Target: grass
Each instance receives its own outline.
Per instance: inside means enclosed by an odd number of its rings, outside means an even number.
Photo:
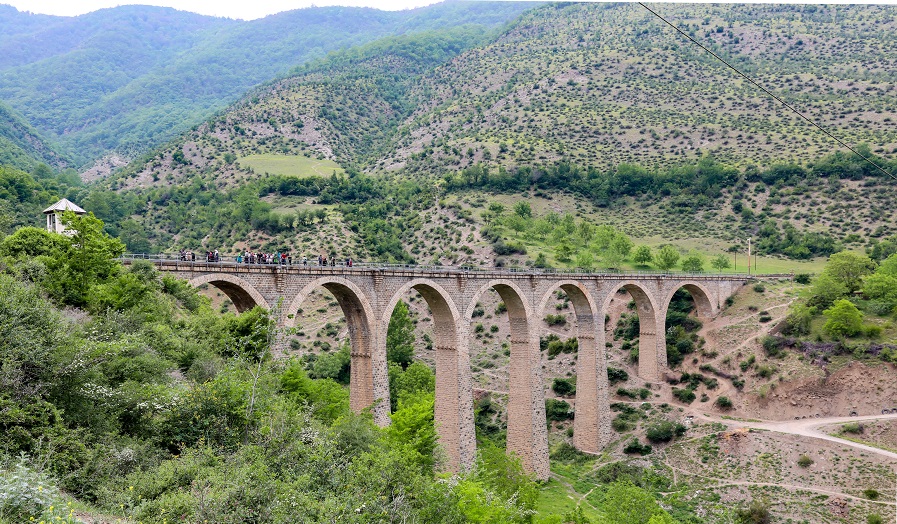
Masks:
[[[552,473],[557,478],[552,478],[541,486],[536,506],[537,513],[541,515],[552,514],[563,515],[568,512],[575,510],[577,506],[581,506],[585,516],[594,522],[599,521],[601,513],[585,500],[585,495],[597,485],[582,481],[580,477],[583,472],[581,468],[570,467],[552,462]]]
[[[304,156],[296,155],[255,154],[241,157],[238,161],[241,166],[252,169],[257,173],[266,173],[298,177],[329,176],[334,172],[341,174],[345,171],[335,162],[331,160],[320,160]]]

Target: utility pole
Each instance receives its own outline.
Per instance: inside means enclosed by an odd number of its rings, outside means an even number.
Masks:
[[[748,275],[752,274],[751,273],[751,237],[749,237],[748,240]]]

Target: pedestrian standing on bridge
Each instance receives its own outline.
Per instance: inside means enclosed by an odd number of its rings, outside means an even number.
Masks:
[[[336,261],[336,257],[334,253],[331,257],[331,259],[330,263],[331,267],[335,267]]]

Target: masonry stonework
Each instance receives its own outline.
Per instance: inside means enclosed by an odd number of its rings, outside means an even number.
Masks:
[[[424,298],[433,314],[436,356],[435,422],[445,456],[445,470],[458,471],[471,467],[475,458],[475,437],[469,347],[469,322],[478,299],[490,288],[498,292],[507,307],[511,330],[507,450],[519,456],[524,467],[542,480],[549,477],[547,428],[545,414],[545,388],[539,344],[543,312],[556,290],[564,290],[573,305],[579,344],[573,444],[583,452],[598,453],[611,439],[607,362],[604,318],[612,298],[623,289],[633,298],[640,321],[638,376],[648,382],[659,382],[666,367],[665,322],[667,309],[675,291],[684,287],[694,298],[700,318],[710,318],[719,312],[726,298],[746,282],[747,276],[677,275],[566,274],[485,270],[356,267],[278,266],[158,260],[157,268],[189,281],[192,286],[207,284],[217,287],[230,298],[240,313],[257,305],[277,311],[279,324],[285,328],[295,327],[295,315],[312,289],[324,287],[336,298],[347,321],[351,346],[350,406],[356,412],[371,408],[376,424],[389,425],[390,411],[386,337],[389,319],[396,304],[413,288]]]

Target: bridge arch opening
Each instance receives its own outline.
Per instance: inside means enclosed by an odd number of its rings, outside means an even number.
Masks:
[[[350,281],[337,277],[324,277],[307,284],[282,311],[283,326],[295,329],[286,343],[282,345],[281,350],[300,355],[309,374],[316,378],[331,378],[350,387],[350,409],[357,414],[371,408],[378,425],[388,425],[389,419],[388,381],[386,368],[385,351],[378,350],[375,340],[375,316],[370,303],[363,291]]]
[[[549,476],[547,431],[545,408],[545,395],[539,346],[537,313],[527,300],[526,295],[514,281],[497,280],[486,283],[473,296],[465,313],[472,335],[477,341],[472,343],[479,349],[474,366],[480,369],[483,381],[477,393],[477,419],[481,429],[490,424],[497,439],[501,431],[501,417],[483,411],[499,411],[494,407],[501,402],[488,402],[493,393],[503,397],[504,384],[507,383],[506,422],[506,452],[518,455],[524,468],[543,479]],[[502,364],[508,365],[506,374],[501,371]]]
[[[654,382],[660,380],[660,371],[666,367],[666,353],[658,349],[664,339],[663,325],[658,323],[659,314],[657,306],[649,293],[636,282],[625,282],[616,287],[607,298],[602,309],[607,316],[614,340],[622,340],[621,349],[629,352],[629,360],[638,362],[638,375],[641,379]]]
[[[266,309],[271,309],[268,303],[258,290],[248,282],[238,276],[221,273],[222,274],[210,274],[197,277],[188,282],[192,287],[199,288],[205,285],[213,286],[222,292],[231,301],[238,313],[242,313],[251,309],[257,305]]]
[[[699,283],[684,283],[665,298],[665,338],[667,365],[671,368],[676,368],[693,352],[702,348],[704,340],[697,334],[705,321],[713,317],[715,311],[707,290]]]
[[[416,279],[402,286],[387,303],[381,325],[386,326],[387,353],[390,357],[390,378],[397,377],[406,372],[398,369],[399,365],[407,368],[412,358],[406,345],[415,343],[404,332],[413,331],[415,339],[418,333],[425,351],[416,355],[416,361],[425,363],[435,370],[434,418],[440,446],[443,450],[446,462],[441,466],[447,471],[458,471],[472,467],[475,457],[475,435],[473,413],[473,403],[467,333],[459,310],[449,294],[438,283],[425,279]],[[398,388],[411,387],[404,382],[392,385],[391,394],[402,395]],[[411,317],[407,311],[409,304],[412,311],[416,311],[413,327],[408,325]]]
[[[567,421],[572,417],[573,443],[576,448],[589,453],[598,453],[610,440],[609,402],[608,395],[606,353],[598,329],[604,330],[604,322],[590,292],[581,284],[573,281],[558,282],[542,298],[537,312],[542,320],[542,332],[547,334],[539,338],[542,362],[548,373],[555,377],[550,382],[546,411],[549,418],[548,424],[557,424],[560,430],[571,424]]]

